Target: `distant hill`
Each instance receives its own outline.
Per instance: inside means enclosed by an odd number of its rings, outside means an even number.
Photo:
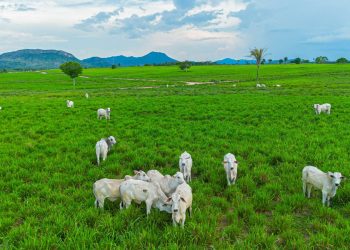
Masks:
[[[63,63],[69,61],[80,61],[76,57],[69,53],[63,51],[55,50],[28,49],[23,49],[25,50],[20,50],[12,52],[5,53],[0,55],[0,69],[46,69],[57,68]]]
[[[221,60],[215,61],[216,64],[223,65],[243,65],[250,64],[254,64],[257,62],[254,60],[250,60],[242,59],[238,60],[229,58],[226,58]]]
[[[148,64],[158,64],[173,63],[178,61],[172,58],[171,58],[165,54],[160,52],[150,52],[150,53],[144,56],[140,57],[132,57],[134,56],[127,57],[122,55],[104,58],[97,57],[93,57],[82,60],[82,64],[87,67],[109,67],[113,65],[126,66],[142,66]]]
[[[254,60],[250,60],[242,59],[238,60],[229,58],[226,58],[221,60],[215,61],[216,64],[223,65],[241,65],[254,64],[257,62]],[[272,60],[271,63],[267,60],[266,60],[265,64],[279,64],[279,60]],[[288,60],[288,63],[292,62],[294,60]]]

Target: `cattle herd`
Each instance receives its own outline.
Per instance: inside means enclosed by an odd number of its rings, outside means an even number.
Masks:
[[[127,175],[122,179],[110,179],[104,178],[96,181],[93,185],[93,191],[95,198],[95,208],[104,209],[104,201],[107,199],[113,202],[120,198],[120,209],[127,209],[133,201],[139,204],[145,201],[147,217],[150,212],[152,207],[171,214],[174,226],[181,223],[183,228],[186,218],[186,211],[188,211],[190,216],[192,212],[192,190],[189,184],[191,182],[192,158],[190,154],[186,151],[179,156],[179,171],[172,176],[168,175],[164,175],[157,170],[150,170],[146,173],[141,170],[134,170],[134,176]],[[306,166],[302,171],[303,193],[310,198],[312,188],[318,189],[322,191],[322,204],[330,206],[330,198],[334,197],[342,179],[344,178],[340,172],[324,172],[313,166]],[[228,186],[236,183],[238,163],[234,154],[228,153],[224,155],[223,164]],[[114,136],[100,139],[96,144],[96,149],[97,165],[100,165],[100,158],[105,161],[108,153],[117,142]],[[331,108],[330,104],[327,103],[323,104],[314,104],[314,110],[317,115],[322,113],[330,114]],[[97,110],[97,118],[100,119],[104,118],[110,120],[111,108],[103,109],[101,108]],[[75,106],[73,101],[67,100],[67,107],[72,108]],[[267,87],[262,84],[256,87]],[[84,97],[89,98],[88,92]]]

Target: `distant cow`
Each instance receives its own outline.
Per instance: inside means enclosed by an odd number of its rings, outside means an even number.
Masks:
[[[238,162],[233,154],[229,153],[224,156],[224,160],[223,163],[226,174],[227,182],[230,187],[231,184],[235,184],[235,183],[237,176],[237,172]]]
[[[104,207],[104,202],[106,198],[112,202],[120,198],[120,194],[119,189],[121,183],[126,180],[126,179],[110,179],[104,178],[97,181],[93,184],[93,191],[95,198],[95,207],[98,208],[103,209]],[[130,179],[140,180],[145,181],[149,181],[150,179],[143,170],[137,171],[135,169],[134,174],[136,174],[132,177],[128,176],[127,179]]]
[[[331,104],[327,103],[323,104],[314,104],[314,109],[316,114],[321,114],[323,112],[329,114],[330,114],[331,110]]]
[[[96,144],[96,151],[97,163],[99,166],[100,162],[100,158],[102,155],[102,160],[105,161],[107,157],[107,154],[116,143],[116,139],[112,136],[107,137],[109,138],[103,138],[99,141]]]
[[[150,170],[146,173],[151,179],[152,182],[157,182],[160,186],[163,192],[168,196],[170,196],[176,190],[177,186],[185,182],[183,175],[181,172],[177,172],[176,174],[172,176],[168,175],[163,176],[159,171],[155,170]]]
[[[86,100],[87,99],[89,98],[89,94],[87,93],[85,93]]]
[[[68,108],[73,108],[74,106],[74,102],[70,100],[67,100],[66,103]]]
[[[330,199],[334,197],[336,194],[337,189],[340,185],[342,179],[344,178],[340,172],[336,172],[332,173],[332,172],[325,173],[319,169],[313,166],[307,166],[302,170],[303,192],[309,199],[311,195],[312,186],[313,187],[322,191],[322,201],[323,205],[327,205],[330,206]]]
[[[185,151],[185,152],[181,154],[179,161],[179,164],[180,172],[182,172],[187,183],[188,183],[191,181],[191,177],[192,161],[191,155]]]
[[[97,117],[98,119],[102,119],[102,117],[104,117],[109,120],[110,120],[110,116],[111,110],[110,108],[104,109],[101,108],[97,110]]]
[[[192,209],[192,190],[190,186],[186,183],[182,183],[184,184],[179,185],[176,190],[168,200],[168,202],[171,202],[172,206],[172,215],[173,225],[176,226],[180,222],[183,229],[186,218],[186,212],[188,208],[189,210],[189,214],[191,217]]]

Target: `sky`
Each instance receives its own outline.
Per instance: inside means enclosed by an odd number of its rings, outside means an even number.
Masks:
[[[350,24],[349,20],[350,0],[207,0],[68,0],[0,0],[0,53],[27,48],[56,49],[67,51],[82,59],[93,56],[105,57],[114,55],[141,56],[152,51],[163,52],[178,60],[214,61],[225,58],[248,59],[249,50],[256,47],[268,49],[268,58],[279,59],[286,56],[290,58],[300,57],[311,60],[318,56],[326,56],[331,60],[343,57],[350,59]]]

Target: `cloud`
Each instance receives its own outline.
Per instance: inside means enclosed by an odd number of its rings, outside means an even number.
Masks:
[[[87,19],[83,20],[74,27],[86,31],[90,31],[98,29],[103,29],[108,30],[113,34],[122,33],[131,38],[140,38],[156,32],[171,32],[172,30],[187,26],[191,26],[208,31],[222,31],[225,29],[231,29],[238,25],[240,21],[238,18],[232,16],[232,13],[239,11],[245,8],[247,5],[239,1],[230,0],[220,1],[191,0],[185,1],[176,0],[172,1],[160,1],[152,2],[139,0],[138,3],[143,2],[142,8],[136,7],[135,2],[131,4],[127,4],[112,12],[101,12]],[[129,13],[128,17],[125,13]]]
[[[0,5],[0,11],[10,10],[11,11],[32,11],[36,10],[35,8],[28,6],[30,5],[22,4],[23,3],[19,4],[9,4],[5,3],[5,4]]]

